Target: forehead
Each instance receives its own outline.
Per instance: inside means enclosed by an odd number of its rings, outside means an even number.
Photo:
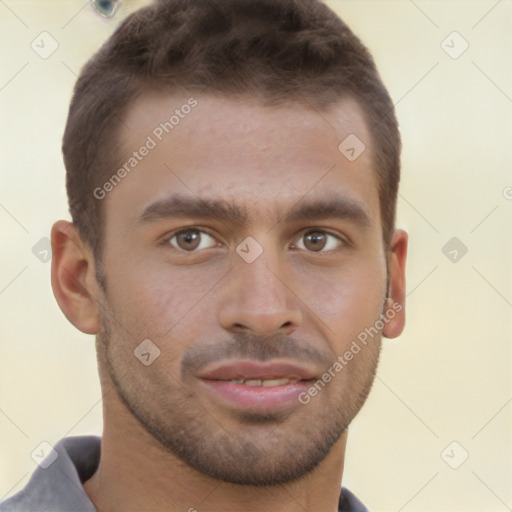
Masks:
[[[292,103],[278,106],[266,106],[251,98],[229,98],[206,95],[167,95],[151,93],[142,96],[127,110],[119,137],[122,149],[118,165],[135,163],[107,200],[107,212],[121,207],[131,217],[141,212],[149,203],[173,193],[186,194],[198,197],[222,199],[244,203],[249,212],[259,215],[273,212],[277,216],[302,197],[317,198],[334,198],[338,195],[349,196],[365,204],[371,216],[379,217],[377,185],[372,167],[372,143],[362,110],[356,102],[349,99],[343,100],[326,111],[320,111],[307,104]]]

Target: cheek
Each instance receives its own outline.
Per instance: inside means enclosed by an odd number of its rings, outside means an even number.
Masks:
[[[331,334],[325,333],[330,337],[345,340],[350,338],[366,327],[374,324],[382,310],[386,281],[386,274],[385,265],[377,259],[372,261],[362,256],[335,269],[317,268],[305,273],[296,273],[294,290],[305,306],[313,311],[318,323],[329,327]]]
[[[161,340],[176,336],[177,332],[189,332],[188,337],[193,336],[193,331],[201,326],[207,311],[212,310],[211,303],[212,292],[222,279],[223,271],[194,268],[173,268],[160,262],[152,265],[146,258],[144,263],[131,265],[108,291],[113,304],[119,305],[118,311],[121,316],[119,320],[133,336]]]

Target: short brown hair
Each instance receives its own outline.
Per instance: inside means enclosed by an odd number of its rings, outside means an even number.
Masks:
[[[202,89],[214,94],[257,97],[268,104],[302,101],[321,111],[345,97],[355,98],[364,111],[375,149],[373,162],[378,184],[384,244],[388,246],[394,229],[396,204],[400,174],[400,135],[392,101],[380,78],[370,53],[348,27],[329,7],[317,0],[160,0],[129,15],[109,39],[84,67],[76,83],[63,139],[63,148],[70,213],[83,238],[92,248],[96,257],[100,258],[103,228],[102,202],[93,196],[93,190],[105,182],[119,158],[118,135],[126,107],[147,89],[156,88],[172,92]]]

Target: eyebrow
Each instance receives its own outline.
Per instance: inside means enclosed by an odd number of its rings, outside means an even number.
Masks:
[[[279,222],[293,222],[307,220],[319,220],[329,218],[334,218],[351,221],[354,224],[363,229],[368,229],[372,227],[371,217],[364,206],[354,199],[346,197],[339,197],[331,199],[325,199],[303,204],[297,203]]]
[[[248,219],[248,215],[246,209],[234,203],[223,200],[207,199],[176,195],[157,201],[147,207],[139,217],[139,222],[153,222],[175,217],[183,217],[212,218],[221,221],[228,221],[232,223],[239,224],[247,223]]]
[[[231,201],[175,195],[170,197],[156,201],[144,209],[138,220],[142,223],[155,222],[171,218],[190,217],[206,219],[213,219],[223,222],[240,225],[249,223],[249,216],[246,208]],[[308,203],[301,201],[296,204],[277,221],[280,223],[285,222],[289,223],[308,220],[317,220],[332,218],[347,220],[364,229],[372,227],[372,221],[365,207],[356,200],[345,197],[318,200]]]

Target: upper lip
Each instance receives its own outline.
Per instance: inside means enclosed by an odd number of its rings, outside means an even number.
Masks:
[[[198,374],[199,378],[210,380],[223,380],[227,381],[235,379],[247,380],[252,379],[268,380],[273,379],[306,380],[310,380],[314,378],[314,374],[304,366],[289,362],[265,362],[243,361],[229,361],[211,366]]]

